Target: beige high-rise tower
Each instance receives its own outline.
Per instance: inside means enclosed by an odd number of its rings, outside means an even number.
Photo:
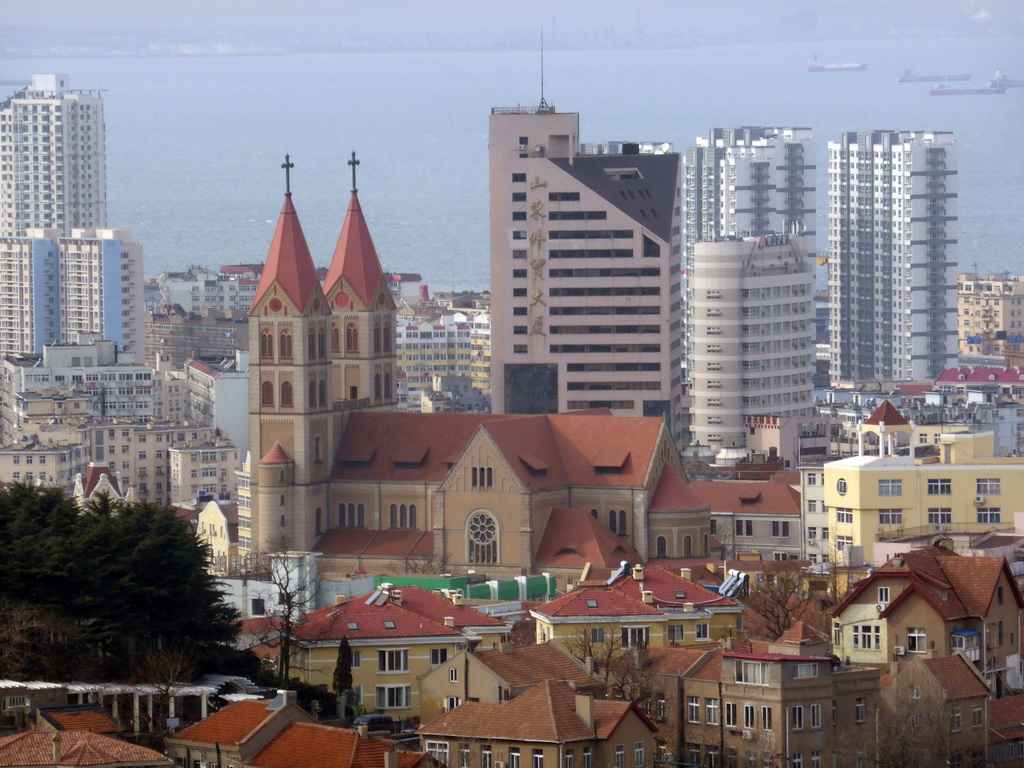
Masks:
[[[580,152],[578,114],[560,113],[543,103],[537,108],[495,108],[490,115],[490,194],[492,323],[492,410],[497,413],[545,413],[605,407],[623,415],[664,416],[677,443],[682,433],[680,350],[680,157],[666,145],[597,145],[592,152]]]

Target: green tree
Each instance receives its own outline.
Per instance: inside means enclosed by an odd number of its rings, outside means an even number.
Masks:
[[[333,678],[333,686],[335,694],[339,696],[347,694],[352,688],[353,683],[352,668],[353,659],[352,650],[347,638],[343,637],[339,645],[337,660]]]

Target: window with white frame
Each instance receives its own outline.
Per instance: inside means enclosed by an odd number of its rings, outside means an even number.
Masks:
[[[926,629],[913,627],[908,627],[907,632],[907,638],[906,651],[913,653],[922,653],[927,650]]]
[[[761,721],[763,730],[772,730],[772,708],[769,706],[761,706]]]
[[[878,496],[902,496],[902,479],[878,479]]]
[[[590,643],[596,645],[602,645],[605,641],[605,631],[603,627],[595,627],[590,629]]]
[[[879,586],[877,592],[878,603],[886,605],[890,602],[890,588],[887,586]]]
[[[952,524],[952,519],[951,508],[928,508],[927,514],[928,522],[929,524],[933,525]]]
[[[817,513],[817,500],[807,500],[807,513]]]
[[[625,747],[623,744],[615,745],[615,760],[614,764],[615,768],[625,768]]]
[[[724,713],[725,725],[729,727],[735,727],[737,724],[737,705],[733,702],[726,702],[724,706]]]
[[[976,494],[986,496],[996,496],[1001,494],[1001,478],[978,478],[976,482]]]
[[[700,698],[697,696],[687,696],[687,721],[693,723],[700,723]]]
[[[812,526],[807,528],[807,539],[811,541],[816,540],[817,536],[817,528]]]
[[[980,524],[997,524],[1001,522],[1001,508],[995,507],[979,507],[977,510],[977,522]]]
[[[846,508],[836,508],[836,521],[840,524],[853,524],[853,514],[852,509]]]
[[[448,696],[445,700],[445,711],[450,711],[456,708],[460,705],[460,701],[459,697],[455,696]]]
[[[752,705],[744,705],[743,712],[744,710],[744,728],[752,729],[756,727],[755,712],[755,707]]]
[[[480,745],[480,768],[493,768],[493,757],[491,745]],[[566,768],[571,768],[571,766],[567,764]]]
[[[623,627],[621,630],[621,643],[623,648],[640,649],[647,648],[649,640],[649,627]]]
[[[519,748],[509,748],[509,768],[521,768],[520,753]]]
[[[645,749],[643,741],[639,741],[634,743],[634,768],[642,768],[645,764]]]
[[[880,625],[854,625],[853,642],[853,648],[861,650],[876,650],[880,649]]]
[[[411,691],[409,685],[391,685],[389,686],[376,686],[377,708],[381,710],[390,709],[407,709],[410,707]]]
[[[813,678],[818,676],[818,667],[817,663],[809,662],[807,663],[801,663],[796,665],[796,678],[801,679]]]
[[[803,730],[803,706],[794,706],[790,708],[790,727],[794,730]]]
[[[707,724],[712,725],[718,724],[719,720],[719,700],[716,698],[705,698],[705,720]]]
[[[861,723],[866,721],[867,714],[866,699],[865,697],[858,697],[855,701],[855,718],[856,722]]]
[[[425,749],[428,754],[444,765],[447,765],[449,760],[449,743],[441,741],[428,741],[425,742]]]
[[[927,480],[927,495],[951,495],[951,479],[947,478],[931,478]]]
[[[543,756],[543,750],[539,749],[532,749],[532,768],[543,768],[544,763]]]
[[[710,627],[709,623],[703,622],[697,622],[695,625],[695,638],[697,642],[709,641],[710,637]]]
[[[449,681],[453,683],[458,683],[458,668],[453,666],[449,670]]]
[[[810,728],[815,729],[819,729],[822,727],[821,716],[821,704],[814,704],[810,706]]]
[[[890,509],[879,509],[879,525],[903,525],[903,509],[888,508]]]
[[[435,648],[430,651],[431,659],[430,663],[433,668],[447,661],[448,655],[448,649],[444,648]]]
[[[378,656],[379,672],[408,672],[408,649],[401,649],[399,650],[378,650]]]
[[[763,662],[738,659],[735,663],[735,681],[753,685],[768,685],[768,673],[767,664]]]

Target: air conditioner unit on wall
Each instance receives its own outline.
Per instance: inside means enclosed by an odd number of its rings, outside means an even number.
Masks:
[[[884,611],[887,607],[887,605],[883,603],[879,603],[875,605],[875,610],[880,613],[880,612]]]
[[[905,655],[905,648],[902,646],[895,646],[893,650],[895,656],[901,656]]]
[[[744,729],[742,732],[742,738],[745,740],[754,740],[754,731],[751,729]]]
[[[985,497],[982,495],[976,495],[974,500],[975,506],[982,506],[985,502]]]
[[[517,147],[519,151],[525,151],[529,148],[527,144],[518,144]]]

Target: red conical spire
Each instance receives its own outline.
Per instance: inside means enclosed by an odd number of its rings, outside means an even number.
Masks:
[[[384,281],[384,275],[369,230],[362,212],[357,193],[353,190],[345,220],[324,284],[325,291],[329,291],[342,276],[366,307],[371,307]]]
[[[316,271],[289,192],[286,197],[252,305],[253,309],[275,281],[296,306],[300,314],[305,312],[308,302],[318,283]]]

